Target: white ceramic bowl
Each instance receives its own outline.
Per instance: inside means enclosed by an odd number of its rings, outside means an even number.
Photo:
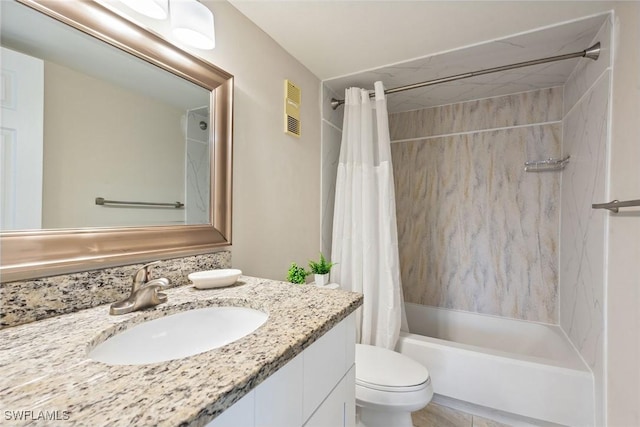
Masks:
[[[241,270],[235,269],[220,269],[216,270],[212,270],[196,272],[189,274],[188,277],[193,283],[195,288],[202,289],[206,289],[223,287],[233,285],[242,273]]]

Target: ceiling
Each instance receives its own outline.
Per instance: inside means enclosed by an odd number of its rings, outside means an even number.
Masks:
[[[324,81],[325,93],[340,99],[348,87],[372,88],[375,81],[381,80],[387,89],[494,67],[585,50],[589,47],[607,17],[601,13],[577,21],[574,16],[585,16],[601,7],[597,2],[575,2],[400,1],[333,1],[303,0],[293,1],[257,0],[228,0],[238,9]],[[572,59],[475,77],[394,94],[388,97],[388,112],[406,111],[563,85],[579,61],[591,61],[587,59]]]
[[[605,1],[506,1],[359,0],[227,0],[236,8],[264,31],[319,78],[326,80],[388,65],[501,38],[609,10],[612,3]]]
[[[325,81],[325,85],[333,91],[335,97],[343,98],[345,88],[356,87],[372,89],[374,82],[381,80],[387,89],[510,64],[582,51],[591,45],[606,19],[606,14],[593,17],[476,45],[355,74]],[[410,111],[436,106],[559,86],[563,86],[579,61],[593,61],[590,59],[576,58],[479,76],[396,93],[387,97],[388,112]],[[606,36],[603,40],[602,49],[608,49]]]

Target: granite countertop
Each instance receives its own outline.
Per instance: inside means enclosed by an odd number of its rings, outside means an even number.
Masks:
[[[225,289],[198,290],[191,286],[182,286],[167,290],[168,302],[151,309],[119,316],[110,316],[106,305],[6,329],[0,331],[0,425],[54,425],[129,426],[134,425],[201,426],[210,421],[298,354],[363,303],[360,294],[242,276],[236,285]],[[138,366],[113,366],[87,359],[87,351],[108,337],[139,323],[185,310],[219,305],[246,306],[269,312],[269,319],[255,332],[226,346],[183,359]],[[16,421],[14,412],[31,411],[26,421]],[[54,417],[54,421],[42,419],[43,416]]]

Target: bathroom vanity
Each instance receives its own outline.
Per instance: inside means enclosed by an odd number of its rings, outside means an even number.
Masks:
[[[269,425],[276,426],[299,426],[352,425],[355,420],[354,369],[355,324],[352,312],[362,304],[362,294],[331,290],[242,276],[236,285],[225,289],[198,290],[188,285],[167,290],[168,302],[157,307],[120,316],[110,316],[106,305],[0,330],[0,375],[3,379],[0,400],[4,418],[10,423],[22,415],[33,425],[90,425],[237,426]],[[248,307],[268,313],[268,320],[253,333],[219,348],[176,360],[143,365],[111,365],[91,360],[87,353],[106,339],[141,323],[188,310],[215,306]],[[203,328],[225,328],[224,324],[218,325],[204,324]]]
[[[210,427],[267,426],[344,427],[355,427],[355,368],[354,363],[355,317],[352,313],[346,318],[249,393],[206,426]]]

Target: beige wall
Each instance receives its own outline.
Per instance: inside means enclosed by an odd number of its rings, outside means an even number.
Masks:
[[[318,256],[320,227],[319,211],[320,197],[320,80],[226,1],[203,0],[204,4],[214,12],[216,29],[216,48],[210,51],[185,49],[233,74],[235,78],[234,109],[233,241],[231,249],[233,267],[242,269],[245,274],[284,280],[289,264],[293,261],[306,265],[307,261]],[[301,109],[302,137],[298,138],[283,134],[284,79],[289,79],[302,89],[302,105]],[[168,23],[142,19],[142,22],[171,39]]]
[[[94,201],[97,196],[114,200],[172,202],[184,200],[185,138],[181,130],[180,121],[184,111],[52,62],[46,61],[45,65],[44,126],[43,228],[55,228],[184,223],[184,209],[174,209],[107,207],[95,205]]]
[[[217,49],[205,54],[207,59],[235,76],[233,228],[232,263],[246,274],[282,280],[292,260],[305,265],[310,258],[316,258],[319,250],[320,154],[320,80],[227,2],[210,2],[205,2],[216,14]],[[297,138],[283,133],[284,79],[289,79],[302,89],[301,121],[302,136]]]

